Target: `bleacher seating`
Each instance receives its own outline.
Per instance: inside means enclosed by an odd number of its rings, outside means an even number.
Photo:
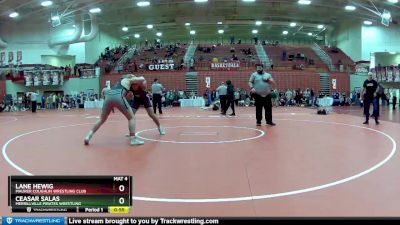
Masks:
[[[237,57],[238,61],[245,61],[258,60],[257,54],[254,45],[245,44],[235,45],[219,45],[203,44],[199,44],[197,49],[195,53],[195,60],[203,62],[212,62],[213,58],[217,58],[219,62],[224,62],[224,60],[230,62],[234,54]],[[250,49],[250,54],[245,54],[243,50],[247,50]],[[231,47],[233,51],[231,53]]]
[[[277,45],[275,46],[269,45],[265,47],[265,49],[267,54],[270,59],[271,57],[274,67],[274,68],[278,68],[289,69],[293,68],[293,66],[298,66],[303,65],[305,69],[308,68],[328,68],[319,57],[315,53],[310,46],[304,45],[293,46],[295,45]],[[283,55],[284,51],[286,51],[286,55],[284,58]]]
[[[329,56],[331,58],[334,65],[338,70],[340,62],[346,69],[346,67],[350,67],[351,70],[354,70],[354,61],[340,49],[335,47],[333,47],[321,46],[321,47]]]
[[[173,60],[176,69],[180,69],[181,64],[186,51],[187,45],[185,44],[175,45],[175,51],[172,51],[174,45],[161,46],[158,48],[152,46],[148,47],[144,47],[137,50],[132,58],[125,63],[124,70],[132,72],[138,71],[143,72],[146,70],[146,66],[150,64],[159,64],[164,61],[168,61]]]

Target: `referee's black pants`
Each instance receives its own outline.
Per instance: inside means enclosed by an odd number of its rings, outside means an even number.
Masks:
[[[261,124],[262,118],[263,120],[262,114],[264,108],[265,111],[265,119],[267,123],[272,123],[272,107],[271,96],[270,94],[265,97],[263,97],[257,94],[253,94],[253,96],[255,100],[256,112],[256,116],[257,124]]]
[[[227,109],[227,96],[225,95],[220,95],[219,98],[220,99],[221,111],[223,113],[225,113]]]
[[[31,101],[31,104],[32,108],[31,106],[32,113],[36,113],[37,107],[37,101]]]
[[[155,115],[157,110],[157,106],[158,107],[159,113],[162,114],[162,95],[160,94],[153,94],[152,102],[153,104],[153,110]]]

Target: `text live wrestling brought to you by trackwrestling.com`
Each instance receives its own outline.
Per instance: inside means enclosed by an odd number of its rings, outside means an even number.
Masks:
[[[255,217],[251,218],[201,218],[161,217],[147,217],[143,218],[129,217],[37,217],[3,216],[1,223],[3,225],[92,225],[96,224],[105,225],[167,225],[171,224],[204,225],[212,225],[216,224],[220,225],[231,224],[281,224],[284,222],[305,222],[308,224],[337,224],[343,222],[348,222],[354,224],[376,224],[376,222],[398,224],[400,218],[321,218],[259,218]]]

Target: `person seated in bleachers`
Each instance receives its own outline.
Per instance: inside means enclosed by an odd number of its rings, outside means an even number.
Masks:
[[[0,103],[0,113],[4,111],[5,111],[6,107],[5,102],[3,101],[1,102]]]
[[[231,60],[232,61],[238,61],[238,57],[234,54],[233,53]]]
[[[293,93],[290,89],[286,89],[288,90],[285,92],[286,105],[288,106],[291,106],[292,105]]]
[[[235,52],[235,48],[232,46],[231,45],[230,52],[233,53]]]

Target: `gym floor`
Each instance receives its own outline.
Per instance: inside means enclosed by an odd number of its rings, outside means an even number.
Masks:
[[[89,146],[83,146],[83,138],[96,119],[101,110],[75,110],[62,112],[50,111],[7,113],[0,113],[0,143],[2,147],[2,156],[0,162],[0,214],[11,215],[7,202],[7,175],[132,175],[134,200],[130,216],[223,216],[227,217],[302,216],[400,216],[400,158],[396,151],[400,138],[400,112],[383,106],[380,126],[375,124],[372,118],[369,125],[363,125],[362,109],[358,107],[336,107],[330,115],[317,115],[315,109],[281,107],[273,109],[275,127],[264,125],[260,127],[255,126],[255,108],[237,108],[237,117],[221,117],[218,112],[193,108],[166,108],[160,119],[167,132],[166,136],[160,136],[154,124],[143,109],[139,109],[137,116],[137,134],[146,141],[145,145],[136,147],[129,146],[129,138],[125,137],[127,133],[127,121],[118,111],[111,115],[103,127],[96,133]]]

